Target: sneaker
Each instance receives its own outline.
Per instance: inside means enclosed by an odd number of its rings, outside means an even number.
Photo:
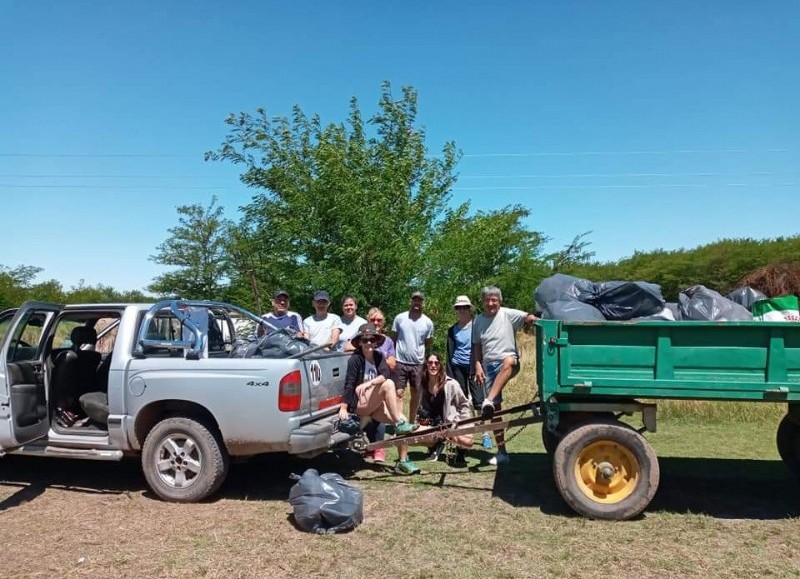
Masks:
[[[484,449],[490,450],[494,447],[493,446],[492,440],[488,432],[482,434],[482,445]]]
[[[395,426],[395,433],[399,435],[409,434],[415,430],[419,426],[405,421],[399,421]]]
[[[489,465],[494,466],[504,465],[510,463],[510,457],[507,452],[499,452],[493,456],[489,461]]]
[[[485,399],[481,407],[481,417],[484,419],[490,419],[493,417],[495,409],[493,402],[491,400]]]
[[[394,469],[396,473],[409,475],[418,474],[422,471],[412,462],[412,461],[408,459],[404,461],[398,460],[396,463]]]
[[[434,462],[438,461],[440,457],[444,450],[444,443],[439,443],[430,449],[428,456],[425,461]]]
[[[374,450],[373,459],[373,461],[377,463],[381,463],[385,462],[386,458],[386,454],[385,449],[381,448]]]

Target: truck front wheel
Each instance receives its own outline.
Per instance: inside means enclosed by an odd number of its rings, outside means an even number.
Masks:
[[[142,466],[145,477],[151,489],[161,498],[166,501],[187,503],[200,501],[217,491],[227,475],[228,465],[228,457],[217,436],[203,424],[193,419],[184,417],[172,417],[163,420],[156,424],[146,437],[142,452]]]
[[[660,476],[658,461],[651,447],[643,436],[628,426],[615,420],[606,420],[578,426],[566,434],[559,443],[553,456],[553,469],[556,485],[565,502],[580,515],[595,519],[624,520],[633,518],[642,512],[651,501],[657,489]]]

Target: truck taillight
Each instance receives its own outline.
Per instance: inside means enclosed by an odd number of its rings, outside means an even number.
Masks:
[[[287,412],[300,410],[302,401],[302,384],[301,373],[298,369],[284,376],[280,381],[278,402],[279,410]]]

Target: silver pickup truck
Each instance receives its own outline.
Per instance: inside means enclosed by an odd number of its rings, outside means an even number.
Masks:
[[[271,334],[261,317],[223,302],[173,300],[150,304],[59,305],[32,301],[0,314],[0,453],[118,461],[129,456],[140,457],[147,484],[163,500],[192,503],[213,494],[225,480],[231,458],[276,452],[313,457],[349,440],[349,435],[335,431],[334,425],[343,390],[348,355],[308,348],[294,353],[260,347]]]

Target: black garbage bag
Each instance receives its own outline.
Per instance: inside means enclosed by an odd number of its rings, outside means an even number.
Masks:
[[[628,320],[659,313],[664,309],[665,303],[659,285],[641,281],[635,282],[613,281],[596,284],[596,291],[594,295],[588,302],[599,310],[607,320]]]
[[[541,316],[544,319],[548,319],[570,321],[605,321],[603,314],[596,308],[590,305],[577,300],[564,298],[550,302],[545,306]]]
[[[753,319],[752,313],[743,306],[702,285],[698,285],[685,289],[679,296],[679,306],[682,320],[709,321],[749,321]]]
[[[534,292],[534,299],[537,305],[537,310],[544,311],[549,303],[566,299],[575,299],[583,301],[588,301],[595,293],[595,283],[588,280],[564,274],[556,274],[543,280]]]
[[[354,528],[363,522],[363,496],[361,491],[351,485],[336,473],[327,473],[320,475],[316,469],[307,469],[302,476],[291,475],[297,481],[290,490],[289,499],[292,506],[295,522],[303,530],[320,534],[328,534],[346,531]]]
[[[752,310],[752,306],[754,302],[764,299],[767,299],[767,296],[761,292],[748,286],[736,289],[729,293],[726,297],[736,303],[743,306],[749,310]]]
[[[271,358],[285,358],[302,352],[311,348],[310,344],[304,340],[295,338],[294,330],[286,329],[278,329],[260,338],[255,338],[247,340],[237,340],[234,344],[229,357],[252,358],[256,357]]]
[[[681,320],[681,316],[679,304],[674,302],[667,302],[665,305],[665,310],[669,310],[672,315],[674,320]]]

